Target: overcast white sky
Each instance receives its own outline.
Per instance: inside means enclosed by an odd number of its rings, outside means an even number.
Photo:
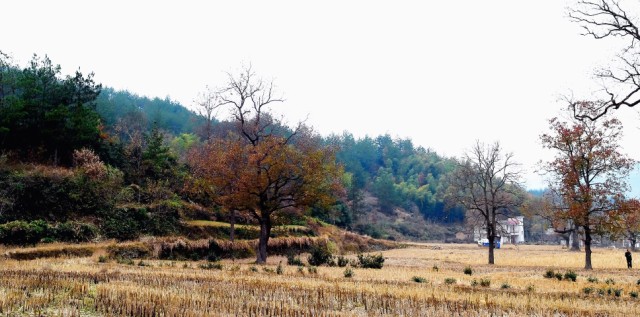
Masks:
[[[382,1],[159,1],[23,1],[2,3],[0,49],[24,65],[33,53],[46,54],[68,74],[79,67],[85,72],[95,71],[96,79],[105,85],[149,96],[169,97],[187,106],[206,85],[216,86],[224,83],[225,73],[250,62],[261,77],[273,78],[287,102],[274,108],[293,123],[308,116],[308,123],[324,135],[349,131],[358,137],[388,133],[394,137],[411,138],[414,143],[447,156],[459,156],[478,139],[485,142],[500,141],[505,149],[514,153],[527,171],[526,178],[528,188],[543,188],[542,179],[533,172],[537,161],[550,158],[541,148],[538,137],[547,127],[547,119],[557,115],[564,104],[558,98],[573,93],[578,97],[598,87],[592,77],[593,70],[611,60],[617,51],[615,43],[593,40],[579,35],[580,28],[566,19],[566,8],[573,0],[516,1],[512,0]],[[625,123],[625,149],[633,158],[639,159],[640,116],[635,109],[624,109],[618,112]]]

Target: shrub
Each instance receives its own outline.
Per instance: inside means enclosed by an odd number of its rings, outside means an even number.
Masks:
[[[560,272],[556,272],[558,273],[555,273],[555,278],[560,281],[562,280],[563,276]]]
[[[349,267],[347,268],[346,268],[344,272],[344,276],[345,278],[349,278],[353,277],[354,273],[352,269]]]
[[[622,289],[614,289],[614,294],[616,297],[620,297],[622,293]]]
[[[342,255],[337,258],[337,265],[340,267],[344,267],[348,265],[349,264],[349,260],[343,256]]]
[[[598,278],[594,277],[591,277],[591,276],[587,278],[587,281],[590,283],[598,283]]]
[[[290,253],[290,254],[287,255],[287,265],[303,266],[304,265],[299,257],[300,256],[295,256],[295,255]]]
[[[632,291],[629,293],[630,297],[634,298],[638,298],[638,293],[634,291]]]
[[[102,233],[107,237],[116,239],[120,241],[137,239],[146,228],[149,221],[149,217],[146,208],[117,208],[112,211],[103,215],[103,221],[101,227]]]
[[[311,267],[308,267],[308,273],[313,274],[317,274],[317,267],[313,266],[309,266]]]
[[[615,280],[611,278],[607,278],[605,281],[606,284],[609,285],[615,285]]]
[[[439,267],[436,265],[435,264],[432,268],[433,271],[438,272],[439,271]]]
[[[473,279],[470,284],[472,287],[475,287],[479,284],[477,280],[475,279]]]
[[[417,276],[413,276],[415,277],[412,277],[412,280],[417,283],[425,283],[426,281],[426,279],[422,277]]]
[[[583,293],[586,294],[587,294],[587,295],[592,293],[594,289],[591,287],[586,287],[582,289]]]
[[[258,272],[258,269],[254,266],[252,266],[248,269],[252,272]]]
[[[528,285],[526,290],[531,293],[535,291],[535,286],[533,285]]]
[[[465,267],[463,271],[464,273],[464,274],[468,275],[472,275],[472,268],[468,266],[466,267]]]
[[[504,283],[501,285],[501,289],[510,289],[511,287],[508,283]]]
[[[382,254],[380,253],[381,254],[373,255],[367,255],[359,254],[358,256],[359,266],[363,268],[366,268],[381,269],[385,260]]]
[[[328,247],[325,245],[319,244],[321,245],[316,245],[312,247],[310,254],[307,260],[310,265],[314,266],[318,266],[330,263],[333,257]]]
[[[13,221],[0,225],[0,243],[8,245],[18,245],[22,246],[29,245],[34,245],[50,234],[51,229],[45,221],[41,220],[37,220],[29,222],[17,220],[18,221]]]
[[[603,296],[605,294],[605,290],[603,289],[599,289],[598,291],[598,295]]]
[[[457,282],[455,278],[445,278],[444,283],[448,285],[455,284]]]
[[[552,270],[550,269],[546,271],[544,275],[545,278],[554,278],[555,276],[555,272]]]
[[[636,285],[640,285],[640,278],[638,281],[637,279]]]
[[[302,266],[298,266],[297,271],[299,273],[304,275],[304,267]]]
[[[87,242],[95,239],[98,235],[98,228],[92,224],[72,221],[67,221],[69,222],[60,223],[52,230],[52,234],[56,240],[60,241],[69,242]]]
[[[577,274],[573,271],[570,270],[570,271],[565,272],[564,277],[565,280],[570,280],[574,282],[575,282],[577,278]]]
[[[490,287],[491,281],[491,280],[487,278],[484,278],[480,280],[480,285],[483,287]]]
[[[99,255],[98,262],[101,263],[105,263],[109,260],[108,259],[106,256],[102,255],[100,257]]]

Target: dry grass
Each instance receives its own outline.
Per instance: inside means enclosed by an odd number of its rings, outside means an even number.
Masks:
[[[93,245],[97,251],[92,257],[39,259],[24,261],[5,259],[0,262],[0,315],[19,316],[45,315],[50,316],[636,316],[640,315],[640,301],[629,294],[640,291],[636,282],[640,277],[639,271],[625,269],[623,253],[619,250],[596,250],[594,257],[595,270],[588,272],[582,270],[583,253],[568,252],[557,247],[535,246],[507,247],[496,251],[496,266],[486,265],[486,249],[470,245],[418,244],[402,249],[384,251],[385,265],[382,270],[353,268],[354,277],[344,278],[344,267],[319,267],[316,274],[291,266],[285,266],[282,275],[275,274],[277,263],[287,261],[281,256],[272,256],[264,268],[251,264],[250,260],[222,262],[222,270],[210,269],[202,263],[152,260],[126,265],[115,262],[99,263],[98,254],[109,244]],[[547,279],[542,276],[549,267],[557,271],[574,270],[578,275],[577,282]],[[472,286],[473,280],[490,279],[490,287]],[[462,270],[469,265],[473,270],[473,275],[465,275]],[[608,289],[620,290],[620,297],[607,293]],[[598,277],[598,283],[587,282],[587,276]],[[594,291],[588,295],[582,290],[590,286]],[[447,278],[456,280],[455,284],[445,284]],[[605,284],[606,279],[614,279],[616,284]],[[414,282],[414,277],[422,277],[421,283]],[[4,253],[17,251],[4,248]]]

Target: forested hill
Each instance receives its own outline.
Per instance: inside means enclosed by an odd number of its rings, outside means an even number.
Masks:
[[[142,97],[131,92],[115,90],[94,82],[92,74],[61,75],[59,67],[48,59],[35,56],[27,67],[16,66],[8,56],[0,54],[0,224],[19,221],[45,221],[52,224],[65,223],[69,226],[88,225],[108,237],[133,238],[140,234],[165,234],[176,230],[179,218],[226,220],[226,215],[213,205],[206,188],[201,187],[187,164],[189,148],[202,147],[207,137],[224,138],[235,126],[229,122],[213,120],[208,128],[206,119],[173,100]],[[410,139],[398,139],[388,135],[361,138],[345,133],[318,138],[327,145],[336,146],[336,161],[344,166],[343,183],[346,194],[333,206],[319,206],[302,211],[339,226],[378,237],[426,239],[434,237],[425,225],[430,222],[446,226],[463,221],[462,210],[447,208],[444,202],[445,178],[454,168],[454,161],[412,143]],[[278,221],[296,221],[282,216]]]
[[[184,133],[195,133],[197,129],[204,124],[204,118],[201,116],[189,110],[179,103],[168,98],[161,99],[156,97],[152,99],[147,97],[142,97],[127,91],[117,91],[112,88],[103,88],[96,100],[96,110],[107,127],[116,127],[119,121],[124,122],[131,119],[139,119],[144,120],[145,129],[150,131],[153,124],[156,123],[158,127],[174,135],[178,135]]]

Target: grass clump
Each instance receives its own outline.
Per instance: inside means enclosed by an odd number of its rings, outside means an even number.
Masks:
[[[222,264],[215,262],[208,262],[199,265],[199,268],[209,270],[215,269],[220,270],[222,270]]]
[[[468,267],[465,267],[463,271],[465,275],[472,275],[473,272],[471,267],[467,266]]]
[[[448,285],[455,284],[456,284],[457,280],[454,278],[452,278],[448,277],[450,278],[445,278],[444,283]]]
[[[575,282],[577,278],[577,275],[574,271],[570,270],[566,272],[565,271],[564,278],[565,280],[569,280]]]
[[[347,268],[346,268],[343,274],[345,278],[352,278],[354,275],[354,271],[349,267]]]
[[[480,280],[480,286],[485,287],[490,287],[491,283],[491,280],[488,278],[484,278]]]
[[[548,269],[543,276],[550,279],[555,277],[555,272],[553,270],[549,269]]]
[[[504,283],[501,285],[501,289],[509,289],[511,288],[510,284],[506,283]]]
[[[381,269],[385,260],[385,259],[381,253],[380,254],[374,255],[367,255],[359,254],[358,257],[359,266],[363,268]]]
[[[587,295],[591,294],[594,290],[592,287],[586,287],[582,289],[583,293]]]
[[[412,279],[414,282],[419,283],[425,283],[426,281],[426,279],[422,277],[417,276],[413,276]]]
[[[598,278],[590,276],[587,279],[588,282],[591,283],[598,283],[599,279],[598,281]]]

